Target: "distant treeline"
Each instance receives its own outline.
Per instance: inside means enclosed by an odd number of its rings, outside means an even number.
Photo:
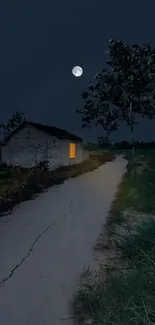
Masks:
[[[120,141],[122,142],[117,142],[113,144],[108,145],[113,148],[115,150],[119,150],[132,149],[132,144],[126,141]],[[155,143],[154,141],[148,142],[141,142],[138,141],[134,142],[134,145],[135,149],[151,149],[155,148]]]
[[[95,143],[86,143],[84,146],[86,150],[100,150],[105,149],[122,150],[126,150],[132,149],[132,144],[126,141],[122,140],[123,141],[112,143],[108,142],[108,143],[101,144]],[[135,149],[155,149],[155,143],[154,141],[148,142],[142,142],[136,141],[134,144]]]

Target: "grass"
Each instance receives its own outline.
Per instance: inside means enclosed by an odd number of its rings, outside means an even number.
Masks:
[[[3,167],[4,168],[0,168],[0,194],[3,191],[4,187],[9,185],[12,184],[13,180],[14,181],[16,174],[15,170],[11,168]]]
[[[126,272],[119,272],[119,273],[109,277],[106,284],[96,281],[79,292],[77,303],[81,302],[79,309],[81,305],[85,306],[85,313],[93,319],[93,324],[100,325],[119,325],[130,324],[135,325],[150,324],[154,324],[155,320],[155,269],[153,265],[148,266],[146,263],[141,268],[129,270]]]
[[[154,237],[155,231],[155,220],[151,219],[149,222],[145,222],[138,226],[136,235],[128,236],[124,238],[123,242],[120,246],[120,248],[122,252],[122,256],[130,260],[130,262],[141,266],[143,262],[147,262],[147,264],[150,264],[150,262],[154,264],[155,260],[155,235]]]
[[[124,176],[119,186],[118,191],[116,195],[116,198],[113,203],[108,220],[108,224],[115,223],[121,223],[123,216],[122,211],[132,208],[138,212],[150,213],[155,214],[155,204],[154,200],[155,192],[155,155],[151,155],[147,154],[148,155],[142,156],[137,154],[134,158],[128,154],[128,160],[129,160],[127,168],[127,172]]]
[[[155,149],[135,149],[135,153],[134,156],[145,155],[145,156],[148,155],[154,155],[155,153]],[[128,156],[132,156],[132,149],[129,149],[125,150],[113,150],[115,153],[120,154],[127,154]]]
[[[82,281],[79,289],[74,296],[73,306],[74,312],[80,322],[84,320],[83,315],[87,315],[93,324],[100,325],[123,325],[127,324],[138,325],[151,325],[155,324],[155,219],[153,215],[155,215],[155,156],[149,153],[143,157],[139,154],[132,158],[128,156],[129,162],[127,172],[121,183],[114,203],[109,216],[109,228],[114,224],[118,226],[125,223],[122,212],[127,209],[136,211],[139,216],[139,223],[135,232],[119,238],[117,244],[117,248],[120,254],[120,259],[122,263],[121,269],[116,269],[115,272],[110,272],[106,274],[106,281],[99,277],[98,275],[94,277],[90,275],[84,283]],[[141,223],[141,216],[142,212],[147,218]]]
[[[91,153],[90,158],[83,162],[83,163],[59,168],[53,171],[42,170],[38,168],[26,169],[12,168],[8,168],[4,167],[0,169],[0,213],[2,216],[6,212],[12,210],[13,207],[21,202],[29,199],[33,199],[35,194],[42,192],[47,188],[54,185],[59,184],[69,178],[77,176],[87,172],[92,171],[99,167],[101,165],[109,161],[112,161],[115,157],[114,153],[108,152],[100,153]]]

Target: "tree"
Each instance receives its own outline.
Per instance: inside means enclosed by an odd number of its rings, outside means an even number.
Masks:
[[[98,73],[100,74],[96,75],[96,81],[97,79],[96,85],[91,84],[89,87],[89,92],[83,92],[81,95],[84,100],[85,100],[85,104],[82,110],[77,110],[77,112],[83,115],[82,122],[82,127],[84,128],[93,125],[97,126],[98,125],[99,125],[106,131],[105,142],[107,141],[108,143],[110,134],[118,129],[118,122],[119,110],[114,107],[110,109],[110,107],[108,99],[108,94],[110,90],[110,76],[106,75],[103,77],[105,77],[104,88],[101,89],[101,83],[103,86],[102,77],[102,73]],[[104,73],[106,70],[103,69],[102,72]]]
[[[97,139],[97,143],[99,148],[109,148],[111,146],[111,142],[109,141],[110,140],[103,137],[98,137]]]
[[[25,121],[24,114],[17,110],[8,121],[8,122],[4,124],[0,124],[0,131],[1,135],[6,136],[7,136],[11,133],[17,128]]]
[[[155,118],[155,50],[153,49],[147,44],[140,46],[136,44],[130,46],[121,41],[111,40],[109,42],[109,49],[107,52],[109,58],[106,62],[108,69],[102,69],[95,77],[95,84],[93,84],[88,87],[88,91],[81,94],[82,98],[85,100],[85,104],[82,110],[76,111],[83,115],[82,120],[82,127],[85,127],[94,123],[97,125],[101,125],[107,133],[108,138],[112,132],[117,130],[121,122],[125,122],[130,128],[132,139],[133,154],[134,152],[134,126],[137,122],[138,115],[144,118],[144,117]]]

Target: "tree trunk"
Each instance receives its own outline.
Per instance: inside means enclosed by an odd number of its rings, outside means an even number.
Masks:
[[[134,141],[134,129],[133,124],[132,109],[132,102],[130,102],[129,114],[130,122],[130,127],[132,139],[132,154],[134,155],[135,154]]]
[[[107,143],[110,141],[109,138],[111,134],[111,131],[108,130],[106,134],[105,141]]]
[[[134,155],[135,154],[134,141],[134,134],[133,123],[131,123],[130,130],[131,130],[132,138],[132,154]]]

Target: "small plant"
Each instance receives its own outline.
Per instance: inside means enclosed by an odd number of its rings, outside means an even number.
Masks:
[[[6,163],[2,162],[1,164],[0,162],[0,170],[8,167]]]
[[[49,164],[48,160],[47,159],[46,161],[42,161],[36,166],[39,167],[41,170],[48,171],[49,167],[48,163]]]

